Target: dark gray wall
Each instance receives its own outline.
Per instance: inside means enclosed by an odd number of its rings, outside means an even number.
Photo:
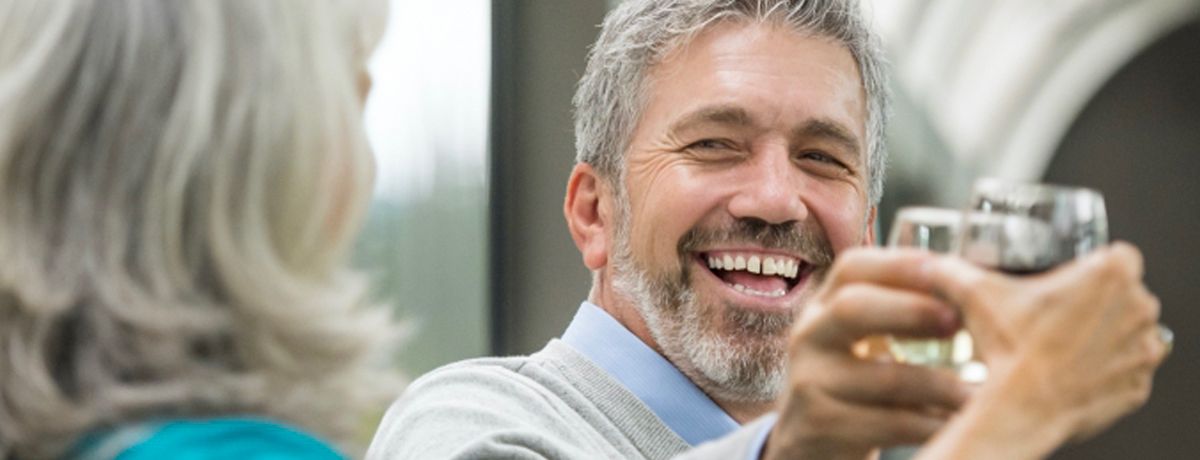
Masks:
[[[1055,458],[1072,459],[1200,459],[1200,345],[1200,268],[1200,133],[1200,22],[1195,22],[1169,35],[1140,55],[1108,82],[1084,110],[1059,147],[1045,177],[1047,181],[1091,186],[1104,191],[1113,238],[1134,242],[1146,255],[1146,282],[1161,299],[1163,321],[1174,329],[1178,341],[1174,351],[1157,375],[1150,404],[1096,439],[1061,451]]]
[[[500,354],[527,353],[541,348],[549,338],[559,335],[590,289],[590,277],[566,229],[562,207],[567,178],[574,161],[574,141],[570,102],[577,79],[582,75],[588,46],[594,41],[608,4],[602,1],[500,0],[493,1],[494,50],[492,111],[491,280],[493,306],[492,329],[493,352]]]

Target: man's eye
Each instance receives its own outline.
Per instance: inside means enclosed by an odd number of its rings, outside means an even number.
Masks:
[[[804,160],[808,160],[835,165],[842,165],[842,163],[833,156],[821,152],[813,151],[807,151],[809,152],[804,152],[799,155],[800,159]]]
[[[704,139],[688,145],[687,149],[700,149],[704,150],[731,149],[732,147],[729,142],[717,139]]]

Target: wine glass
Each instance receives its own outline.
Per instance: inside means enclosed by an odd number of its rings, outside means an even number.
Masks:
[[[901,208],[897,213],[890,230],[887,243],[888,247],[912,247],[939,253],[951,253],[958,241],[963,220],[962,211],[955,209],[917,206]],[[889,337],[889,348],[893,356],[900,362],[937,367],[956,368],[970,361],[973,355],[972,344],[969,334],[964,331],[960,331],[952,337],[943,339],[930,338]]]
[[[1108,242],[1108,226],[1103,198],[1099,192],[1086,188],[1010,182],[986,178],[976,181],[965,216],[957,252],[966,259],[983,266],[1017,275],[1028,275],[1042,272],[1090,252]]]
[[[1088,188],[1013,182],[984,178],[975,182],[967,209],[964,213],[960,236],[954,252],[974,263],[1013,275],[1023,276],[1037,274],[1085,254],[1108,243],[1108,225],[1103,197],[1099,192]],[[987,367],[977,359],[959,365],[959,376],[968,381],[981,382],[987,378]]]
[[[958,209],[918,206],[900,208],[893,221],[887,240],[887,247],[912,247],[938,253],[953,253],[959,240],[963,212]],[[971,338],[965,330],[960,330],[952,338],[923,338],[888,336],[887,340],[890,353],[897,361],[918,365],[956,369],[971,361],[973,354]],[[884,449],[881,459],[909,459],[920,446],[900,446]]]

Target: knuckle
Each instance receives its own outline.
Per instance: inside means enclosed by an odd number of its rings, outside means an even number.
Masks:
[[[1148,323],[1155,324],[1158,322],[1161,314],[1161,302],[1159,298],[1152,294],[1148,294],[1143,302],[1140,302],[1142,308],[1138,309],[1144,312],[1144,318]]]
[[[1129,268],[1135,268],[1141,264],[1143,260],[1143,256],[1140,250],[1136,247],[1128,243],[1123,242],[1119,242],[1112,245],[1112,250],[1115,255],[1115,258],[1120,259],[1122,267]]]
[[[1128,263],[1121,257],[1104,257],[1100,259],[1100,263],[1095,265],[1095,272],[1097,277],[1101,280],[1107,282],[1122,282],[1129,278],[1127,269],[1125,264]]]
[[[832,316],[839,322],[851,321],[857,316],[859,303],[857,300],[867,294],[868,288],[864,285],[855,283],[846,285],[836,291],[831,297],[827,306]]]
[[[1112,305],[1121,309],[1122,318],[1130,324],[1138,328],[1152,332],[1158,332],[1155,330],[1158,320],[1160,307],[1156,299],[1148,297],[1140,297],[1124,302],[1113,302]]]
[[[1113,280],[1118,280],[1131,286],[1139,283],[1142,273],[1142,265],[1143,263],[1141,253],[1135,248],[1129,245],[1124,245],[1115,249],[1110,257],[1104,258],[1104,271],[1109,278]]]
[[[896,395],[902,389],[903,383],[902,367],[895,365],[883,365],[878,367],[875,377],[877,385],[882,394],[891,395]]]
[[[850,248],[837,257],[832,269],[831,274],[834,279],[841,279],[852,273],[855,268],[867,263],[870,257],[870,252],[863,248]]]
[[[842,252],[846,259],[856,264],[863,263],[869,260],[874,252],[872,248],[862,246],[850,247],[846,251]]]
[[[849,266],[853,265],[848,258],[848,254],[844,254],[837,257],[830,268],[826,279],[821,282],[821,292],[826,292],[836,286],[848,277]]]
[[[959,297],[964,301],[971,304],[977,304],[991,297],[994,288],[992,279],[982,273],[966,276],[961,285],[961,291]]]
[[[1035,284],[1015,295],[1015,299],[1032,306],[1045,307],[1053,306],[1083,317],[1099,314],[1111,306],[1112,302],[1102,290],[1076,283],[1047,282]]]
[[[900,377],[896,370],[896,366],[881,365],[876,367],[875,374],[875,385],[880,389],[882,394],[895,394],[896,387],[900,385]]]
[[[1155,368],[1166,351],[1156,336],[1147,340],[1144,340],[1138,358],[1138,369],[1151,369]]]

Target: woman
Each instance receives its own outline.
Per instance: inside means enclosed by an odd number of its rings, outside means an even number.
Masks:
[[[370,418],[398,386],[389,374],[374,370],[376,350],[393,335],[383,312],[363,310],[364,282],[344,265],[372,189],[373,162],[361,127],[366,58],[382,30],[379,0],[13,0],[0,3],[0,458],[93,457],[149,458],[197,451],[195,458],[249,458],[259,454],[321,458],[354,453],[369,434]]]

